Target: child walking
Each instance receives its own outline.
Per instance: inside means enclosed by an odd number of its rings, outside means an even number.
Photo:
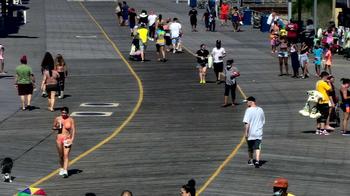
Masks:
[[[319,43],[317,43],[314,48],[313,50],[314,56],[315,71],[317,76],[319,77],[320,75],[321,66],[322,58],[323,50],[319,45]]]
[[[324,71],[327,71],[328,68],[328,73],[331,74],[332,74],[331,70],[332,62],[332,54],[329,46],[328,44],[324,47],[326,48],[325,61]]]

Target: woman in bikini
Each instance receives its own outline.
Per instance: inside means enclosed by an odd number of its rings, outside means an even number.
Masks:
[[[68,176],[68,172],[69,154],[71,150],[71,148],[75,138],[76,130],[75,123],[73,118],[69,116],[69,109],[66,107],[62,107],[61,110],[61,116],[56,117],[53,124],[53,129],[58,131],[58,133],[56,137],[56,145],[59,157],[59,162],[61,167],[59,173],[59,175],[65,178],[69,177]]]
[[[279,59],[279,66],[280,72],[279,76],[288,75],[289,75],[288,66],[288,53],[289,47],[287,41],[285,37],[282,37],[280,38],[279,49],[278,55]],[[284,63],[285,71],[285,75],[283,72],[283,65]]]

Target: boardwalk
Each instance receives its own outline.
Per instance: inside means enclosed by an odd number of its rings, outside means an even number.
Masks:
[[[211,82],[203,86],[198,84],[193,56],[187,51],[181,54],[169,54],[167,63],[156,62],[155,47],[151,41],[146,58],[150,60],[144,63],[130,62],[142,82],[143,95],[141,106],[134,117],[119,134],[106,144],[79,160],[70,167],[72,175],[66,180],[55,175],[39,185],[51,195],[84,195],[89,192],[99,195],[118,195],[123,189],[130,189],[137,195],[178,195],[179,187],[191,178],[196,179],[198,190],[240,141],[242,136],[242,118],[245,107],[244,103],[236,107],[221,108],[223,97],[223,86]],[[242,74],[238,82],[246,94],[255,96],[265,111],[267,118],[263,148],[263,159],[267,161],[259,170],[246,165],[246,146],[241,147],[237,154],[211,184],[203,191],[202,195],[248,196],[257,195],[271,195],[271,183],[274,177],[285,176],[290,180],[290,190],[297,195],[349,195],[350,191],[346,186],[349,182],[349,151],[346,147],[350,140],[337,134],[327,137],[320,137],[312,134],[314,122],[301,117],[297,113],[303,102],[305,90],[313,88],[315,79],[299,80],[278,77],[276,59],[270,55],[266,42],[267,35],[248,29],[243,33],[231,33],[228,27],[218,27],[219,32],[213,33],[199,32],[195,34],[189,32],[190,28],[187,22],[187,7],[182,3],[176,6],[173,2],[159,0],[130,2],[138,10],[144,8],[157,10],[167,17],[179,17],[185,28],[184,45],[194,52],[203,41],[212,47],[217,39],[222,39],[229,56],[234,58]],[[67,82],[67,99],[57,101],[57,107],[65,105],[69,106],[72,112],[83,111],[100,111],[113,112],[112,117],[75,117],[78,125],[78,135],[71,156],[75,158],[101,141],[117,130],[133,111],[140,100],[140,89],[137,82],[111,44],[87,14],[84,8],[88,10],[123,54],[126,57],[130,46],[129,29],[117,26],[113,12],[114,2],[87,2],[81,3],[59,0],[30,2],[29,7],[37,12],[28,13],[28,17],[40,19],[46,23],[28,23],[25,28],[27,34],[39,27],[45,32],[36,37],[42,45],[32,54],[34,63],[39,64],[44,50],[64,54],[70,67],[70,77]],[[53,118],[59,112],[51,113],[45,110],[46,100],[36,95],[33,105],[41,108],[30,112],[11,112],[11,117],[0,123],[0,156],[18,157],[26,150],[34,146],[32,150],[20,157],[15,163],[13,174],[16,178],[12,184],[0,183],[0,195],[11,195],[18,190],[36,182],[58,168],[57,157],[54,144],[54,135],[48,136]],[[120,103],[117,108],[93,108],[79,107],[84,102],[105,102]],[[344,67],[335,67],[335,72],[340,75]],[[215,79],[211,70],[208,74],[209,80]],[[19,42],[8,38],[7,42]],[[47,136],[49,137],[39,144],[37,143]],[[34,68],[39,77],[39,68]],[[240,94],[238,100],[244,99]]]

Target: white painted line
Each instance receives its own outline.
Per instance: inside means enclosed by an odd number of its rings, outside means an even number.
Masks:
[[[95,35],[78,35],[74,37],[84,39],[85,38],[86,39],[97,38],[97,36]]]
[[[119,103],[100,103],[89,102],[85,103],[82,103],[81,102],[80,107],[118,107],[119,105]]]
[[[115,2],[118,0],[66,0],[69,2]]]
[[[103,117],[110,116],[114,113],[112,112],[103,112],[87,111],[82,111],[80,112],[74,112],[70,114],[70,116],[81,117]]]

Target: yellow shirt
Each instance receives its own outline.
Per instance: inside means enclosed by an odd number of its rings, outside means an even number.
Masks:
[[[287,196],[296,196],[294,195],[290,193],[289,192]]]
[[[322,94],[323,95],[323,99],[318,102],[321,104],[328,104],[330,100],[328,93],[332,88],[328,83],[322,80],[319,80],[316,84],[316,90]]]
[[[139,28],[137,31],[139,35],[139,37],[142,42],[142,43],[146,43],[148,39],[148,29],[144,28]]]

